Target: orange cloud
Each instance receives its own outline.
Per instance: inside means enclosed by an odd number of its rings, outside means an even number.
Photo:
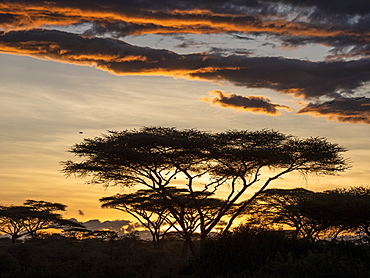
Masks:
[[[50,59],[66,63],[94,66],[118,75],[130,74],[151,75],[166,75],[191,79],[208,80],[214,82],[229,83],[239,86],[243,86],[251,88],[269,88],[285,93],[309,99],[324,96],[332,96],[343,91],[354,90],[370,80],[370,58],[357,61],[313,62],[295,59],[287,59],[280,57],[262,57],[209,55],[201,53],[182,55],[166,50],[135,46],[118,40],[99,38],[89,38],[71,33],[52,30],[30,30],[4,33],[0,33],[0,52],[32,56],[41,59]]]
[[[178,10],[168,11],[133,8],[122,5],[104,5],[92,2],[89,6],[76,3],[67,5],[57,1],[51,2],[32,1],[28,2],[11,1],[0,4],[0,13],[10,15],[9,18],[0,24],[1,27],[8,31],[13,30],[21,30],[37,28],[50,25],[66,26],[80,22],[100,22],[103,24],[114,24],[121,25],[125,23],[132,26],[128,32],[131,35],[135,35],[151,33],[211,33],[242,32],[246,33],[253,32],[267,32],[280,35],[327,37],[328,36],[351,35],[359,35],[362,39],[366,38],[369,41],[370,32],[362,32],[359,34],[350,30],[343,30],[336,28],[313,25],[306,22],[292,22],[282,16],[271,19],[266,16],[262,16],[256,13],[249,15],[247,11],[239,14],[218,13],[203,9]]]
[[[288,111],[292,111],[289,107],[284,105],[273,104],[269,99],[261,96],[239,96],[232,93],[228,94],[223,92],[224,91],[217,90],[209,92],[209,96],[215,96],[214,98],[204,97],[199,99],[199,100],[207,102],[213,105],[217,105],[223,108],[231,108],[235,110],[240,110],[255,113],[259,113],[276,116],[281,114],[278,109],[284,109]]]
[[[297,112],[296,114],[308,114],[317,117],[326,117],[327,120],[334,120],[339,122],[354,123],[354,124],[361,123],[365,124],[370,125],[370,98],[362,97],[357,98],[341,98],[330,101],[320,104],[310,104]]]

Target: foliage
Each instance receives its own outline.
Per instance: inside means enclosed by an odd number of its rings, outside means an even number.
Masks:
[[[0,277],[5,278],[104,278],[152,277],[154,278],[165,277],[177,277],[178,270],[182,265],[185,259],[181,259],[179,253],[179,247],[171,244],[167,244],[165,250],[154,250],[151,245],[134,237],[123,237],[115,239],[112,241],[104,241],[97,239],[87,239],[79,240],[59,236],[57,237],[49,237],[48,239],[27,241],[21,244],[12,244],[8,245],[0,241]]]
[[[357,187],[353,187],[341,189],[327,190],[322,194],[318,194],[318,199],[320,200],[319,205],[315,207],[315,211],[312,211],[312,214],[316,213],[317,218],[339,228],[341,230],[346,230],[359,233],[362,239],[370,243],[370,187],[359,186]]]
[[[287,226],[294,228],[294,235],[298,237],[314,239],[329,237],[335,240],[340,233],[349,232],[359,232],[365,234],[363,240],[368,240],[370,236],[370,192],[369,188],[363,187],[353,187],[348,189],[340,189],[330,190],[323,192],[313,192],[302,188],[292,189],[268,189],[261,193],[247,209],[243,212],[247,217],[247,222],[252,225],[258,225],[273,228],[279,225],[284,228]]]
[[[310,241],[305,239],[294,239],[286,236],[281,232],[240,226],[232,232],[227,233],[214,238],[209,238],[202,247],[200,254],[190,260],[180,257],[182,242],[173,239],[168,241],[162,250],[154,250],[150,242],[140,240],[133,236],[117,237],[110,240],[104,240],[93,238],[86,238],[81,240],[55,235],[44,239],[28,240],[20,244],[12,244],[9,239],[0,240],[0,277],[5,278],[109,278],[132,277],[173,278],[220,277],[239,278],[246,277],[257,278],[304,277],[309,278],[326,277],[331,278],[360,277],[369,277],[370,271],[370,246],[366,244],[360,245],[349,242]]]
[[[268,189],[262,192],[243,212],[246,216],[246,222],[250,224],[264,227],[285,229],[289,227],[294,229],[293,236],[311,239],[316,239],[318,236],[323,234],[331,226],[325,221],[321,221],[315,213],[311,213],[310,210],[314,210],[316,213],[314,206],[318,207],[318,200],[314,198],[316,193],[302,188],[298,188],[294,189]]]
[[[173,225],[173,221],[169,217],[170,213],[162,198],[156,192],[149,190],[138,190],[137,192],[129,194],[118,194],[114,196],[101,198],[102,206],[104,208],[112,208],[126,212],[133,216],[149,231],[152,236],[153,244],[156,249],[161,247],[161,240]],[[167,225],[166,229],[163,227]]]
[[[202,214],[206,220],[212,219],[213,215],[224,202],[219,199],[211,197],[212,193],[205,191],[196,191],[192,193],[197,199],[197,205],[194,200],[187,190],[174,187],[167,187],[167,190],[177,201],[169,200],[172,207],[177,210],[182,210],[184,226],[186,231],[179,229],[174,218],[173,218],[167,204],[157,192],[149,189],[138,190],[137,192],[128,194],[118,194],[114,196],[102,198],[100,200],[103,208],[114,208],[128,213],[135,217],[152,235],[153,243],[155,248],[161,248],[165,235],[169,232],[171,228],[176,230],[185,239],[185,234],[189,235],[193,235],[197,229],[201,224],[201,220],[198,209],[200,208]]]
[[[368,262],[370,258],[370,245],[357,245],[346,242],[309,241],[305,239],[296,239],[287,237],[281,232],[258,229],[242,226],[233,233],[214,239],[208,239],[200,255],[192,260],[182,271],[183,277],[200,277],[204,278],[225,277],[240,278],[244,277],[261,278],[283,278],[304,277],[308,278],[327,277],[337,278],[342,277],[368,277],[370,270]]]
[[[0,206],[0,231],[11,236],[13,244],[17,239],[27,235],[36,238],[38,231],[53,228],[77,227],[81,227],[80,224],[64,219],[57,211],[64,211],[66,207],[65,205],[58,203],[54,203],[42,201],[28,200],[21,206]]]
[[[287,173],[295,171],[305,174],[311,173],[320,174],[334,174],[346,170],[349,166],[341,154],[345,149],[335,144],[330,143],[324,138],[314,138],[302,139],[271,130],[251,131],[230,131],[219,133],[213,133],[198,131],[193,129],[179,130],[175,128],[153,127],[146,127],[139,130],[113,131],[106,135],[92,139],[85,139],[82,143],[74,145],[69,151],[80,157],[81,161],[65,161],[63,171],[68,175],[75,175],[81,178],[91,177],[91,183],[100,183],[106,186],[117,185],[128,187],[138,185],[145,186],[159,194],[164,201],[173,218],[180,227],[191,250],[195,255],[196,251],[191,238],[192,234],[186,229],[186,223],[184,219],[184,205],[169,189],[176,178],[184,178],[187,182],[181,187],[186,189],[193,202],[198,213],[201,238],[202,244],[209,234],[221,220],[230,211],[251,185],[260,182],[260,189],[250,200],[238,208],[230,218],[225,228],[225,232],[229,229],[235,219],[253,199],[273,181]],[[210,219],[202,212],[200,200],[206,197],[199,197],[194,191],[215,193],[221,189],[227,193],[222,204]],[[260,175],[263,169],[274,170],[266,180],[260,181]]]

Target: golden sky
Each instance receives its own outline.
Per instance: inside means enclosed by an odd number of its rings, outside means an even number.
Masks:
[[[366,1],[337,1],[335,7],[330,6],[331,1],[310,0],[304,5],[295,0],[275,1],[246,1],[243,5],[238,1],[101,1],[47,1],[0,1],[0,204],[20,204],[27,199],[60,202],[68,206],[65,216],[84,221],[97,218],[101,220],[128,219],[122,212],[100,208],[99,198],[135,189],[102,188],[85,184],[83,180],[63,177],[60,161],[74,158],[66,151],[74,144],[112,130],[139,128],[145,126],[161,126],[196,129],[215,132],[233,129],[257,130],[267,128],[302,137],[324,137],[349,149],[345,156],[351,159],[354,167],[339,176],[311,177],[307,180],[297,175],[290,175],[276,181],[271,187],[303,187],[315,191],[341,187],[369,185],[370,147],[370,4]],[[258,190],[257,184],[250,192]]]

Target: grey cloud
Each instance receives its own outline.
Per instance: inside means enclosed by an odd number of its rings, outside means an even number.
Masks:
[[[228,56],[199,54],[180,55],[170,51],[134,46],[118,40],[97,38],[88,38],[65,32],[45,30],[33,30],[29,31],[10,32],[0,35],[0,51],[52,59],[72,63],[94,65],[99,68],[117,74],[155,74],[181,75],[185,77],[194,78],[216,82],[229,82],[238,86],[245,86],[251,88],[270,88],[287,94],[291,94],[309,99],[325,96],[336,97],[353,92],[365,83],[370,81],[370,59],[364,59],[353,61],[331,61],[313,62],[295,59],[288,59],[280,57],[254,57],[235,55]]]
[[[221,12],[236,13],[245,10],[246,8],[253,9],[260,11],[273,11],[277,9],[276,5],[283,4],[298,7],[308,7],[317,9],[323,13],[332,14],[338,13],[361,14],[367,13],[370,9],[370,3],[366,0],[304,0],[247,0],[243,1],[235,0],[229,0],[225,1],[219,0],[207,0],[203,1],[193,0],[179,0],[175,1],[169,0],[158,1],[144,0],[139,1],[133,0],[128,0],[124,1],[118,0],[94,0],[90,1],[84,0],[79,1],[67,0],[54,0],[51,3],[65,7],[67,6],[80,7],[87,7],[104,9],[109,6],[118,9],[123,6],[139,9],[173,10],[178,9],[184,10],[189,9],[208,9],[217,12]],[[47,1],[39,0],[30,0],[28,1],[10,1],[12,2],[21,3],[43,4]],[[0,1],[3,2],[11,2],[9,1]]]
[[[297,47],[309,44],[322,44],[333,48],[329,52],[330,54],[326,57],[329,59],[353,58],[360,57],[367,58],[365,57],[370,57],[370,44],[368,39],[364,36],[349,36],[340,36],[318,37],[308,37],[288,36],[284,36],[277,38],[282,41],[283,46],[293,47]],[[370,30],[370,24],[368,28]]]
[[[340,122],[355,123],[359,123],[370,124],[370,98],[364,97],[355,97],[353,98],[341,98],[329,101],[319,104],[310,104],[297,112],[297,114],[308,114],[316,116],[320,116],[325,117],[329,120],[335,120]]]
[[[257,113],[262,113],[272,115],[280,115],[279,107],[290,111],[289,107],[282,105],[274,104],[268,99],[264,97],[258,96],[241,96],[231,93],[232,94],[227,94],[222,91],[218,91],[213,91],[209,93],[212,96],[216,96],[213,98],[201,98],[200,100],[210,103],[214,105],[218,105],[223,108],[230,108]]]
[[[368,31],[370,27],[370,2],[366,0],[345,1],[341,0],[261,0],[239,1],[235,0],[223,1],[197,1],[191,0],[169,1],[130,0],[126,1],[105,1],[101,0],[85,1],[44,1],[33,0],[29,1],[0,1],[4,6],[0,10],[0,26],[8,30],[31,29],[35,27],[44,27],[50,25],[64,25],[92,23],[91,28],[83,34],[87,36],[109,36],[117,38],[134,35],[155,33],[160,34],[199,33],[213,33],[238,32],[234,36],[241,39],[251,39],[243,34],[255,35],[268,34],[273,34],[283,41],[283,45],[297,46],[311,43],[328,45],[334,47],[327,59],[336,59],[351,58],[359,56],[365,58],[370,56],[370,40]],[[73,12],[65,13],[65,8],[77,9]],[[182,21],[182,24],[170,25],[166,23]],[[107,17],[107,13],[114,13],[116,17]],[[211,12],[194,12],[194,10],[203,10]],[[20,10],[17,4],[25,7]]]
[[[128,220],[116,220],[100,222],[100,221],[96,219],[94,220],[90,220],[86,222],[82,222],[81,224],[85,226],[87,229],[92,230],[97,230],[108,229],[114,231],[121,231],[123,226],[128,226],[133,223],[132,222]]]

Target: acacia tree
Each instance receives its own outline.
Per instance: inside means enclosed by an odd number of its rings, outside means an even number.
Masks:
[[[327,209],[323,208],[324,204],[322,199],[317,197],[320,194],[301,188],[294,189],[268,189],[262,192],[243,212],[247,217],[247,223],[251,225],[264,226],[273,228],[277,226],[283,228],[289,227],[294,229],[293,236],[311,239],[315,239],[336,227],[332,221],[328,221],[319,215],[327,214]]]
[[[185,226],[185,231],[177,228],[176,221],[171,215],[171,213],[163,199],[157,192],[150,189],[141,189],[134,193],[126,194],[119,194],[109,197],[105,197],[100,199],[103,208],[112,208],[126,212],[135,217],[151,234],[153,242],[155,248],[162,248],[161,241],[171,228],[176,230],[184,239],[186,234],[193,235],[196,231],[200,224],[200,218],[197,208],[200,207],[203,215],[208,219],[212,218],[214,214],[223,203],[221,199],[210,197],[211,193],[198,191],[194,192],[199,202],[196,206],[193,199],[186,188],[167,187],[167,191],[182,205],[178,206],[173,200],[171,205],[178,210],[184,209],[182,213]]]
[[[181,178],[185,180],[183,186],[188,192],[199,215],[199,226],[202,244],[210,232],[240,199],[251,185],[259,183],[260,189],[250,200],[239,207],[229,219],[225,232],[229,229],[235,219],[253,199],[265,189],[272,181],[289,172],[297,171],[306,174],[310,173],[323,174],[335,174],[348,168],[348,164],[341,154],[347,149],[331,143],[324,138],[314,138],[302,139],[272,130],[250,131],[230,131],[218,133],[214,133],[199,131],[193,129],[179,130],[175,128],[155,127],[145,127],[139,130],[112,131],[105,135],[91,139],[85,139],[82,143],[74,145],[69,151],[80,157],[80,161],[65,161],[63,169],[64,173],[82,178],[90,177],[92,183],[100,183],[106,186],[117,185],[128,187],[136,185],[145,186],[159,194],[166,204],[172,216],[180,227],[192,252],[197,253],[191,238],[191,233],[187,232],[184,217],[184,206],[176,196],[172,195],[168,188]],[[227,193],[223,203],[214,214],[213,219],[208,219],[201,210],[200,202],[205,196],[199,197],[194,191],[215,193],[221,190]],[[265,169],[274,170],[266,180],[260,180],[261,172]]]
[[[0,232],[10,235],[13,243],[19,238],[29,233],[28,232],[23,224],[24,220],[30,211],[29,208],[18,206],[9,206],[11,207],[4,206],[0,206]]]
[[[28,200],[21,206],[0,206],[0,232],[10,235],[13,243],[19,238],[28,235],[35,239],[37,236],[37,232],[41,230],[53,228],[79,227],[83,227],[83,226],[75,222],[64,219],[57,211],[64,211],[67,205],[42,201]]]
[[[137,219],[151,234],[154,248],[161,248],[161,240],[174,224],[174,222],[170,217],[170,212],[160,195],[156,191],[142,189],[130,194],[119,194],[109,197],[105,197],[100,199],[103,208],[113,208],[128,213]],[[167,223],[167,227],[163,227],[166,225]]]
[[[311,211],[312,214],[316,214],[316,217],[321,219],[321,221],[331,223],[332,226],[337,226],[339,231],[345,231],[358,232],[366,242],[370,243],[370,187],[359,186],[357,187],[344,188],[324,191],[319,197],[320,199],[320,206],[317,207],[315,211]]]
[[[327,238],[336,239],[340,233],[356,232],[366,235],[362,238],[370,243],[370,188],[361,186],[344,189],[329,190],[322,192],[314,192],[301,188],[291,189],[267,189],[259,195],[243,213],[247,216],[247,223],[253,225],[259,225],[273,227],[276,225],[288,226],[295,229],[294,236],[312,239],[323,238]]]

